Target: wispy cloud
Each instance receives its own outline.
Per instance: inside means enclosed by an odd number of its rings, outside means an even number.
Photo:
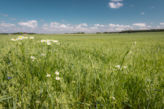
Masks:
[[[11,32],[15,31],[16,27],[17,28],[15,24],[9,23],[8,23],[2,22],[4,23],[0,23],[0,32],[3,33],[7,32]]]
[[[131,30],[133,28],[129,25],[125,25],[115,24],[109,24],[110,29],[113,31],[118,31],[127,30]]]
[[[111,2],[120,2],[124,0],[122,0],[111,0]]]
[[[142,27],[146,27],[146,24],[144,23],[134,23],[133,26]]]
[[[160,25],[163,26],[164,26],[164,22],[161,22]]]
[[[109,3],[109,7],[112,8],[116,9],[121,7],[125,4],[122,3],[123,0],[111,0]]]
[[[18,25],[31,28],[36,28],[38,24],[37,20],[29,20],[31,21],[23,22],[19,22]]]
[[[6,23],[0,23],[0,27],[6,28],[10,27],[14,27],[15,25],[16,24]]]

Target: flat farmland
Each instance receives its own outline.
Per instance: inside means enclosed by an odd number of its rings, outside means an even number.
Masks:
[[[0,108],[17,109],[72,109],[89,109],[93,108],[100,109],[164,109],[164,32],[145,32],[143,33],[138,33],[106,34],[44,34],[26,35],[0,35]]]

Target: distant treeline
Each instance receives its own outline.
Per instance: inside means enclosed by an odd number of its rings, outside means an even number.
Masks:
[[[130,33],[143,32],[164,32],[164,29],[153,29],[149,30],[129,30],[118,32],[121,33]]]
[[[144,32],[164,32],[164,29],[152,29],[150,30],[127,30],[119,32],[96,32],[96,34],[105,34],[118,33],[131,33]]]
[[[131,33],[144,32],[164,32],[164,29],[152,29],[150,30],[128,30],[117,32],[96,32],[96,34],[106,34],[119,33]],[[77,32],[75,33],[64,33],[67,34],[85,34],[85,32]]]

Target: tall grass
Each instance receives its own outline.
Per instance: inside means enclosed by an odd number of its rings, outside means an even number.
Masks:
[[[9,36],[1,35],[0,52],[0,108],[19,109],[56,109],[86,109],[91,108],[102,109],[164,109],[164,40],[163,33],[158,33],[147,33],[125,34],[97,35],[92,34],[88,35],[35,35],[35,39],[31,40],[30,39],[15,41],[11,41],[10,38],[15,38],[18,36]],[[45,43],[41,43],[41,39],[52,39],[59,40],[59,43],[52,43],[50,46]],[[54,73],[59,71],[59,75]],[[55,78],[59,76],[59,80]]]

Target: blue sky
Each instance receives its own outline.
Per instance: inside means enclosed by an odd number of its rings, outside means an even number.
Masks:
[[[164,0],[0,0],[0,32],[15,32],[22,31],[26,32],[49,33],[56,33],[75,32],[82,31],[92,33],[92,32],[115,31],[119,31],[133,29],[143,29],[160,28],[164,28]]]

